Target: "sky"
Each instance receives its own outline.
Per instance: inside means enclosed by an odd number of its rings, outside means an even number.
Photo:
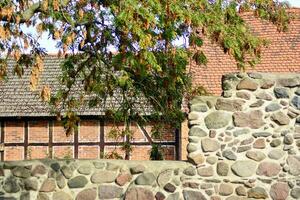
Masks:
[[[40,42],[41,47],[45,48],[48,51],[46,52],[51,54],[57,53],[57,50],[55,46],[56,42],[51,39],[48,39],[48,35],[47,34],[43,34],[41,39]],[[291,7],[296,7],[300,8],[300,0],[278,0],[282,2],[284,1],[289,3]],[[31,30],[33,29],[29,30],[29,32],[33,31]]]

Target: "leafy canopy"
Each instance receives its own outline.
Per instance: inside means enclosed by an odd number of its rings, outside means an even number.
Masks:
[[[194,61],[199,65],[208,62],[200,47],[203,45],[202,37],[210,38],[214,43],[219,44],[225,51],[236,59],[238,67],[244,69],[249,63],[252,67],[259,59],[261,48],[266,42],[252,35],[249,29],[240,16],[241,12],[251,12],[258,17],[268,20],[277,25],[279,31],[285,31],[290,19],[285,10],[288,5],[271,0],[1,0],[0,5],[0,78],[7,78],[7,59],[12,56],[17,62],[14,70],[17,75],[22,76],[24,65],[31,68],[30,86],[34,91],[38,84],[40,74],[43,69],[43,57],[46,52],[40,47],[38,38],[31,34],[27,34],[22,31],[23,26],[34,27],[39,35],[45,32],[57,42],[58,54],[65,58],[60,79],[62,86],[60,91],[52,94],[49,86],[44,86],[41,92],[43,100],[48,101],[56,107],[57,111],[64,109],[65,113],[62,117],[66,119],[65,124],[68,132],[72,131],[78,119],[74,111],[79,105],[86,104],[93,106],[104,104],[106,99],[118,94],[118,107],[106,109],[107,114],[117,121],[125,121],[127,125],[133,120],[140,122],[145,121],[144,114],[151,108],[151,116],[158,121],[174,125],[178,125],[184,118],[181,108],[183,95],[191,92],[191,80],[187,70],[188,63]],[[188,39],[189,47],[176,45],[174,41],[179,38]],[[78,82],[82,90],[71,91]],[[130,132],[126,133],[130,137]]]

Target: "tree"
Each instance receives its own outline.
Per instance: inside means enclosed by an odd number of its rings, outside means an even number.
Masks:
[[[118,95],[118,107],[106,111],[107,115],[118,121],[124,121],[128,128],[120,134],[130,137],[129,125],[130,121],[136,121],[142,124],[146,121],[145,114],[151,112],[151,119],[176,126],[185,118],[181,110],[182,98],[191,91],[191,79],[186,69],[191,60],[195,60],[197,64],[205,64],[207,60],[204,53],[198,47],[202,47],[202,37],[207,37],[222,47],[225,53],[232,55],[236,60],[239,68],[244,69],[249,63],[252,67],[259,60],[261,47],[265,45],[265,41],[253,36],[251,32],[240,16],[240,12],[252,12],[258,17],[271,21],[277,25],[279,31],[286,30],[290,17],[285,10],[288,5],[271,0],[120,0],[2,0],[0,4],[0,47],[1,51],[0,70],[0,78],[7,78],[7,59],[12,56],[17,62],[15,73],[22,76],[24,66],[31,67],[31,88],[35,91],[43,65],[43,57],[46,52],[39,45],[38,38],[22,32],[22,26],[30,26],[35,27],[38,33],[48,32],[50,37],[56,40],[60,56],[64,57],[65,61],[62,67],[61,88],[59,92],[52,94],[46,85],[41,92],[42,99],[49,102],[55,107],[58,114],[64,111],[62,118],[68,134],[72,132],[78,120],[76,109],[79,105],[86,104],[96,106],[112,96]],[[175,45],[174,41],[179,38],[188,39],[189,43],[188,47]],[[80,94],[75,94],[71,92],[77,82],[82,89]],[[125,142],[124,147],[129,152],[131,147]],[[112,46],[117,52],[111,53]]]

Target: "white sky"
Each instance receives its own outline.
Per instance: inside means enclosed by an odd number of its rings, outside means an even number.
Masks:
[[[41,47],[45,48],[47,51],[47,53],[57,53],[57,49],[55,47],[56,42],[51,39],[48,39],[48,35],[47,34],[43,34],[40,42]],[[289,3],[291,7],[299,7],[300,9],[300,0],[278,0],[282,2],[284,1]],[[32,28],[31,30],[28,31],[31,32],[32,32]]]

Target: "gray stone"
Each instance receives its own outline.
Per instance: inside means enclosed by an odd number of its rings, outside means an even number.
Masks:
[[[300,86],[300,78],[298,77],[293,77],[291,78],[286,78],[280,79],[278,80],[278,84],[284,87],[291,87],[289,88]]]
[[[298,156],[288,156],[287,161],[288,164],[290,169],[289,168],[289,173],[294,176],[296,176],[300,175],[300,157]]]
[[[109,199],[120,198],[122,196],[123,192],[123,191],[122,187],[117,186],[113,185],[100,185],[98,188],[98,193],[99,199]]]
[[[173,193],[169,195],[168,196],[166,199],[167,200],[180,200],[179,196],[179,192],[175,192],[177,193]]]
[[[287,88],[274,88],[274,93],[277,98],[289,98],[290,94],[289,96],[289,92]]]
[[[199,184],[194,182],[185,182],[182,184],[183,188],[188,188],[199,189]]]
[[[242,161],[237,161],[231,166],[231,170],[238,176],[243,177],[249,177],[255,174],[256,168],[257,168],[257,164],[253,161],[249,160],[240,160]]]
[[[31,176],[31,170],[25,167],[22,166],[18,166],[13,169],[11,171],[14,176],[21,178],[27,178]]]
[[[157,182],[160,187],[162,187],[172,179],[173,171],[172,169],[167,169],[165,170],[160,173],[159,174],[157,178]]]
[[[192,166],[189,167],[185,169],[184,168],[183,174],[190,176],[195,176],[196,174],[196,169]]]
[[[69,180],[68,183],[69,188],[83,188],[88,182],[87,178],[84,176],[80,175],[78,176],[77,176]]]
[[[201,139],[200,137],[193,136],[189,136],[188,138],[188,142],[191,143],[199,143]]]
[[[283,139],[284,144],[290,145],[293,144],[294,138],[293,140],[293,135],[289,134],[288,134],[284,136],[284,141]]]
[[[198,103],[196,104],[192,104],[190,108],[191,111],[200,112],[207,112],[208,110],[208,108],[206,104],[202,103]]]
[[[219,129],[224,127],[229,124],[229,123],[231,119],[231,115],[227,113],[219,111],[215,111],[206,116],[204,120],[205,122],[206,127],[209,129]]]
[[[49,200],[49,198],[47,194],[48,193],[40,193],[37,195],[37,199],[35,200]]]
[[[250,100],[251,98],[251,94],[247,92],[243,91],[239,91],[241,92],[236,92],[236,96],[239,98],[245,99],[246,100]]]
[[[238,186],[235,190],[237,195],[242,196],[246,196],[247,195],[247,191],[246,191],[245,187],[241,186]]]
[[[60,168],[60,164],[56,162],[52,163],[50,166],[54,171],[58,172]]]
[[[270,151],[268,155],[269,158],[271,159],[278,160],[282,158],[285,154],[285,152],[283,150],[279,149],[274,149]]]
[[[87,188],[89,189],[85,189],[78,193],[76,197],[76,200],[95,200],[97,196],[97,193],[96,188]]]
[[[248,129],[240,129],[233,131],[233,135],[236,137],[240,136],[241,135],[249,134],[250,132],[250,130]]]
[[[173,193],[176,191],[176,185],[175,187],[172,183],[168,183],[164,186],[164,190],[168,192]]]
[[[91,182],[94,183],[100,184],[103,183],[110,183],[114,182],[117,176],[118,175],[114,172],[110,171],[98,171],[94,173],[93,173],[91,177]]]
[[[138,185],[152,185],[155,181],[156,178],[154,174],[149,172],[148,173],[144,173],[139,175],[135,180],[135,183]]]
[[[238,147],[237,152],[239,153],[247,151],[251,149],[252,147],[248,145],[249,146],[242,146]]]
[[[35,167],[32,171],[31,175],[34,176],[39,175],[43,175],[47,173],[47,170],[45,166],[43,165],[39,165],[35,166]]]
[[[93,162],[94,167],[97,169],[103,169],[105,167],[105,163],[101,162]]]
[[[264,188],[260,187],[253,187],[255,188],[250,188],[252,189],[248,190],[248,198],[260,199],[264,199],[268,198],[268,194],[265,190]]]
[[[299,86],[295,92],[296,95],[300,96],[300,88]]]
[[[216,163],[218,159],[219,158],[212,156],[208,156],[210,157],[206,157],[206,162],[212,165]]]
[[[229,165],[227,163],[223,162],[219,162],[217,165],[217,174],[221,176],[227,176],[229,171]]]
[[[125,195],[125,200],[153,200],[155,198],[152,192],[149,190],[145,188],[139,187],[135,187],[128,189]]]
[[[292,106],[299,110],[300,110],[300,96],[294,96],[291,102]]]
[[[226,184],[222,183],[221,185],[220,183],[219,190],[219,194],[223,196],[228,196],[232,194],[233,192],[233,188],[231,184]]]
[[[155,196],[155,200],[163,200],[167,197],[161,192],[157,192]]]
[[[259,162],[265,159],[266,157],[266,156],[263,152],[259,151],[248,151],[246,154],[247,157],[258,162]]]
[[[207,200],[205,196],[199,191],[189,190],[183,190],[182,194],[183,193],[184,200]]]
[[[36,178],[32,177],[30,178],[25,179],[24,184],[26,190],[32,190],[37,191],[38,189],[38,182]]]
[[[264,103],[264,101],[263,100],[259,100],[249,105],[250,108],[254,108],[261,107]]]
[[[263,162],[259,164],[256,174],[261,176],[261,175],[269,177],[272,177],[278,175],[281,170],[281,169],[280,165],[274,162]]]
[[[250,78],[257,79],[262,79],[263,78],[262,74],[255,72],[251,72],[247,73]]]
[[[192,126],[189,131],[189,136],[205,137],[207,136],[207,134],[203,129],[198,126]]]
[[[187,151],[190,153],[194,152],[198,150],[198,145],[197,144],[189,143],[187,146]]]
[[[197,169],[198,175],[201,176],[205,177],[209,177],[214,175],[214,170],[212,166],[208,166],[210,167],[202,167]]]
[[[251,136],[250,138],[245,139],[242,141],[241,141],[240,145],[246,145],[250,144],[254,142],[254,140]]]
[[[271,115],[271,119],[276,123],[279,125],[288,125],[290,121],[289,117],[285,114],[283,112],[279,111],[279,112],[274,113]]]
[[[53,195],[53,198],[51,199],[56,200],[72,200],[73,198],[67,193],[63,191],[57,191],[59,192],[55,192]]]
[[[64,176],[61,174],[60,174],[56,176],[56,181],[57,185],[60,189],[64,188],[66,184]]]
[[[42,192],[53,192],[55,190],[56,186],[55,180],[53,178],[49,178],[45,180],[41,186],[39,191]]]
[[[140,165],[140,164],[134,167],[131,167],[130,170],[132,174],[138,174],[144,172],[145,170],[146,169],[144,165]]]
[[[254,91],[258,88],[258,84],[254,81],[248,78],[246,78],[241,81],[239,83],[236,88],[238,89],[236,90],[247,90]]]
[[[282,108],[281,107],[278,103],[270,103],[270,104],[266,106],[265,111],[268,112],[273,112],[278,110]]]
[[[259,137],[268,137],[272,135],[270,132],[256,132],[251,135],[254,135],[252,136],[256,138]]]
[[[203,156],[204,155],[198,152],[192,152],[194,153],[189,153],[188,156],[188,160],[196,165],[204,163],[205,159],[205,157]]]
[[[253,148],[258,149],[264,149],[266,146],[265,139],[263,138],[259,138],[258,140],[257,138],[253,144]]]
[[[276,147],[280,145],[281,144],[281,140],[279,139],[275,139],[271,141],[270,146],[272,147]]]
[[[108,162],[106,168],[106,170],[115,171],[116,171],[121,167],[119,165],[112,163]]]
[[[7,178],[6,178],[5,182],[4,180],[3,190],[8,193],[16,193],[20,191],[20,188],[17,182],[17,179],[15,177],[11,176]]]
[[[256,95],[257,100],[258,99],[260,99],[270,101],[273,99],[271,95],[268,93],[264,91],[261,92]]]
[[[270,191],[270,195],[273,200],[283,200],[287,199],[289,192],[289,187],[287,183],[278,182],[274,184],[271,187]]]
[[[188,120],[190,121],[199,119],[200,115],[200,113],[193,111],[194,112],[190,112],[188,115]]]
[[[217,151],[220,147],[220,145],[216,140],[208,138],[203,139],[201,141],[201,145],[204,152],[213,152]]]
[[[300,199],[300,188],[293,188],[291,191],[291,196],[296,199]]]
[[[259,110],[255,110],[247,113],[241,112],[235,112],[233,115],[233,121],[235,126],[240,127],[249,127],[253,129],[257,129],[261,127],[265,124],[262,118],[263,117],[263,113]]]
[[[234,153],[233,151],[229,150],[225,150],[222,152],[222,156],[228,159],[229,160],[236,160],[237,158],[237,157]]]
[[[30,193],[28,192],[22,192],[20,196],[20,200],[30,200],[31,198],[30,197]]]
[[[60,167],[62,168],[60,169],[63,175],[68,179],[72,177],[73,176],[73,172],[70,167],[66,166],[62,166],[64,167]]]
[[[236,111],[242,111],[244,103],[246,102],[242,100],[233,100],[229,99],[219,98],[217,101],[215,106],[217,110],[223,110],[235,112]]]
[[[261,83],[261,88],[264,89],[268,89],[272,87],[275,83],[273,80],[266,80],[268,79],[264,80],[262,84]]]

